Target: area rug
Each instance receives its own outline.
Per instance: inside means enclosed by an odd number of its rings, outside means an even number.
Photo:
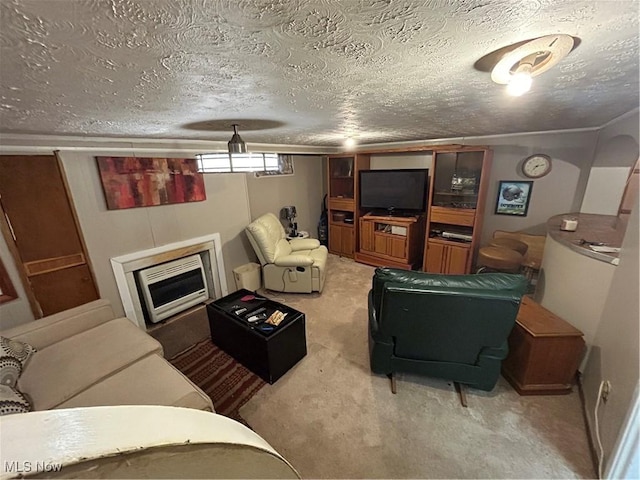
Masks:
[[[211,340],[207,339],[170,359],[171,363],[186,376],[203,390],[212,400],[216,413],[226,416],[247,425],[246,421],[239,414],[239,408],[246,403],[267,383],[214,344]]]

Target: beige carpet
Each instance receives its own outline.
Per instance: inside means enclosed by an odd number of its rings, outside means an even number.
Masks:
[[[282,301],[306,313],[308,355],[274,385],[267,385],[240,410],[242,417],[277,450],[289,460],[304,478],[594,478],[578,393],[560,396],[519,396],[502,378],[492,393],[468,389],[468,408],[462,408],[452,383],[445,381],[410,375],[398,375],[398,395],[391,394],[388,378],[370,373],[368,363],[366,298],[374,268],[330,255],[324,293],[310,295],[265,293],[272,298]]]

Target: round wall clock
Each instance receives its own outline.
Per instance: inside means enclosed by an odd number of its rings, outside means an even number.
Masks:
[[[552,165],[550,156],[539,154],[535,154],[526,158],[523,162],[521,169],[524,176],[535,179],[540,178],[548,174],[551,170]]]

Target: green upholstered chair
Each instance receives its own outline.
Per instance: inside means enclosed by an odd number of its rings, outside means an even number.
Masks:
[[[455,383],[465,407],[466,403],[460,384],[487,391],[493,390],[500,373],[501,363],[508,353],[507,338],[515,323],[521,300],[527,286],[527,278],[518,274],[493,273],[472,275],[443,275],[379,267],[375,272],[369,298],[369,332],[370,364],[372,372],[387,375],[391,378],[393,394],[395,390],[394,372],[405,372],[419,374],[451,380]]]

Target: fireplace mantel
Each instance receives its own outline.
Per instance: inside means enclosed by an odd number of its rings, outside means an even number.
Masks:
[[[203,260],[208,281],[211,286],[210,294],[214,300],[228,294],[224,264],[222,255],[221,238],[219,233],[212,234],[132,253],[112,258],[111,263],[114,274],[126,316],[142,329],[146,330],[143,307],[138,294],[135,279],[135,272],[142,269],[190,255],[204,253]]]

